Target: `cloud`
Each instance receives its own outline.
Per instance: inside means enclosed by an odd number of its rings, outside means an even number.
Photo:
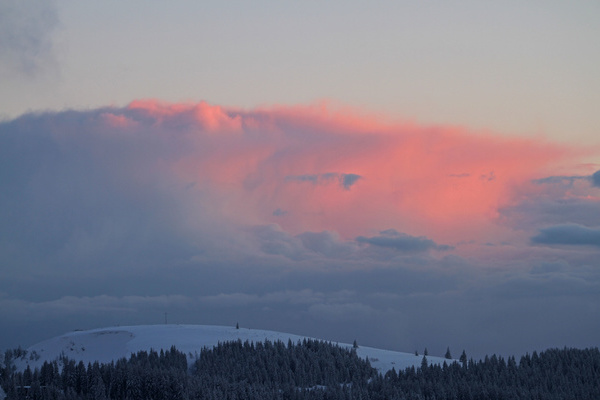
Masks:
[[[285,177],[285,181],[307,182],[311,183],[315,185],[320,184],[325,185],[332,182],[337,182],[343,189],[348,190],[360,179],[363,177],[356,174],[335,173],[329,172],[328,173],[318,174],[310,174],[293,176],[289,176]]]
[[[537,227],[547,225],[577,224],[582,225],[600,225],[600,200],[591,196],[577,195],[570,190],[571,193],[566,194],[561,191],[548,193],[538,194],[524,198],[517,204],[499,210],[501,217],[500,221],[505,224],[509,224],[512,228],[529,232],[537,231]]]
[[[403,252],[409,253],[424,252],[431,250],[449,250],[453,247],[446,245],[438,245],[432,240],[425,237],[417,237],[398,232],[392,229],[388,230],[382,231],[379,236],[369,237],[360,236],[356,238],[356,241],[360,243],[365,243],[374,246],[389,248]]]
[[[260,244],[260,248],[264,253],[272,255],[281,255],[293,260],[299,260],[304,259],[308,256],[303,247],[302,243],[298,239],[293,237],[276,225],[266,225],[264,226],[257,226],[252,228],[252,232],[258,240]]]
[[[0,3],[0,71],[4,69],[11,73],[17,73],[31,76],[46,67],[48,63],[53,63],[53,51],[52,34],[58,24],[58,20],[55,1],[38,0],[25,2],[16,0],[5,0]]]
[[[572,224],[564,224],[541,229],[540,228],[539,234],[531,238],[532,242],[537,244],[560,245],[591,246],[595,246],[600,247],[600,228],[591,228],[580,225]]]
[[[598,171],[596,171],[592,176],[592,180],[593,186],[598,187],[600,187],[600,170]]]
[[[555,175],[533,180],[533,186],[526,191],[512,204],[499,209],[499,222],[519,231],[525,232],[532,236],[537,232],[539,226],[575,225],[590,226],[600,225],[600,198],[591,183],[594,175],[582,173],[570,175]],[[585,170],[589,171],[589,167],[585,165]]]
[[[147,99],[122,107],[29,114],[0,124],[0,320],[9,321],[0,334],[0,347],[25,345],[71,329],[119,324],[162,323],[166,311],[170,321],[184,323],[234,324],[286,331],[337,340],[347,339],[410,352],[438,342],[458,348],[473,346],[491,352],[523,347],[502,338],[521,325],[531,341],[564,345],[564,337],[548,328],[559,321],[572,323],[571,344],[591,342],[598,332],[593,305],[597,304],[598,272],[585,266],[595,265],[597,247],[570,249],[530,246],[539,226],[600,226],[598,192],[584,179],[540,185],[531,181],[550,176],[591,176],[591,171],[571,167],[583,150],[536,139],[516,139],[454,127],[391,123],[317,105],[244,110],[201,103],[166,103]],[[514,294],[531,287],[547,301],[528,305],[505,326],[495,322],[489,312],[506,316],[515,307]],[[564,311],[559,315],[543,313],[549,303]],[[571,308],[580,310],[581,319],[573,320]]]
[[[565,183],[572,185],[575,181],[580,180],[588,180],[591,178],[588,176],[552,176],[533,180],[532,182],[538,184],[558,184]]]
[[[174,104],[147,100],[133,102],[127,107],[24,115],[18,119],[0,123],[0,216],[5,223],[0,228],[0,246],[8,261],[28,272],[40,265],[66,270],[77,265],[87,269],[154,268],[196,260],[243,259],[244,254],[282,256],[292,260],[359,257],[355,240],[372,248],[419,252],[449,249],[447,243],[495,243],[514,236],[513,225],[527,204],[539,211],[546,209],[538,204],[567,204],[550,188],[540,197],[539,185],[531,184],[532,177],[547,176],[546,169],[576,157],[579,150],[544,142],[472,133],[463,128],[380,123],[375,120],[317,106],[277,107],[266,109],[243,110],[200,103]],[[594,209],[588,186],[576,187],[578,199]],[[539,220],[528,222],[527,229],[551,223],[551,212],[537,213]],[[368,236],[388,226],[394,226],[406,234]],[[468,247],[457,246],[456,252]]]
[[[334,258],[343,259],[355,252],[355,247],[352,243],[344,242],[336,232],[322,231],[324,232],[305,232],[297,236],[300,240],[306,249],[322,255]]]
[[[253,227],[251,231],[255,236],[262,251],[267,254],[284,256],[292,260],[300,260],[313,259],[316,257],[327,257],[337,259],[345,259],[355,253],[358,248],[351,242],[347,242],[341,239],[337,233],[328,231],[316,232],[307,231],[295,236],[293,236],[281,229],[278,225],[272,224],[273,225],[257,226]]]
[[[342,174],[341,177],[341,183],[343,187],[347,190],[349,190],[351,186],[355,184],[358,180],[362,178],[360,175],[354,174]]]

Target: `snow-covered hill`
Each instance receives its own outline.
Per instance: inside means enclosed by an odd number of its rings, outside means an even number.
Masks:
[[[295,343],[307,337],[271,331],[221,326],[189,325],[147,325],[143,326],[135,326],[115,327],[73,332],[41,342],[28,348],[27,356],[16,362],[18,369],[25,369],[28,364],[31,368],[40,367],[46,361],[54,360],[63,354],[72,359],[86,363],[97,361],[104,363],[121,358],[142,350],[153,350],[168,349],[172,346],[187,354],[189,363],[194,362],[203,347],[212,347],[221,342],[243,340],[241,341],[262,342],[266,340],[287,342],[290,340]],[[370,359],[371,365],[383,373],[393,368],[397,370],[412,366],[419,367],[423,357],[412,354],[359,346],[357,350],[357,356]],[[450,361],[442,358],[427,356],[429,363],[441,363]],[[337,343],[341,346],[351,348],[351,344]]]

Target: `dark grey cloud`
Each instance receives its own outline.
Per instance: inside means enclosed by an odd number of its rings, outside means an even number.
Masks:
[[[598,187],[600,187],[600,170],[598,171],[596,171],[592,176],[592,182],[593,186]]]
[[[255,226],[250,229],[257,241],[259,248],[266,254],[279,256],[283,256],[291,260],[299,261],[302,260],[313,260],[325,257],[340,260],[344,260],[352,256],[357,256],[357,252],[358,248],[354,242],[348,242],[343,240],[334,232],[325,231],[319,232],[304,232],[298,235],[294,236],[286,232],[276,225],[267,225],[263,226]]]
[[[358,180],[362,178],[360,175],[354,174],[341,174],[341,183],[343,187],[347,190],[349,190],[351,186],[355,184]]]
[[[539,186],[539,190],[528,194],[524,193],[519,203],[498,210],[503,217],[498,222],[530,233],[534,227],[571,224],[587,226],[595,226],[600,225],[600,203],[595,199],[595,195],[589,191],[595,186],[594,179],[600,179],[600,174],[596,173],[592,175],[552,176],[531,181]]]
[[[317,185],[318,184],[327,184],[333,182],[338,183],[343,189],[348,190],[359,180],[363,178],[363,177],[357,174],[349,173],[341,173],[327,172],[329,173],[317,174],[293,175],[285,177],[286,181],[307,182]]]
[[[559,245],[590,246],[595,246],[600,247],[600,228],[592,228],[575,224],[564,224],[541,229],[539,230],[539,234],[531,238],[531,241],[536,244]]]
[[[381,231],[379,236],[368,237],[360,236],[356,238],[356,241],[360,243],[365,243],[374,246],[389,248],[403,252],[411,253],[418,252],[425,252],[431,250],[449,250],[453,247],[446,245],[439,245],[432,240],[422,236],[418,237],[413,236],[390,229],[391,230]]]
[[[582,180],[589,180],[591,176],[551,176],[534,180],[531,182],[538,184],[559,184],[566,183],[571,186],[575,181]]]
[[[55,1],[49,0],[20,1],[16,0],[1,0],[0,5],[0,72],[4,69],[10,73],[21,73],[29,76],[33,75],[50,64],[54,63],[52,34],[58,25],[58,18]]]

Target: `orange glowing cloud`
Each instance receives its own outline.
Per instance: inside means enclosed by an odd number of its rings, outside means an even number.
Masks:
[[[170,166],[183,181],[190,182],[218,197],[219,211],[232,218],[247,223],[276,223],[291,232],[333,230],[347,238],[391,228],[444,241],[472,240],[493,231],[499,208],[512,204],[522,191],[527,191],[531,180],[549,174],[559,165],[583,153],[579,150],[537,139],[527,139],[472,132],[464,128],[395,123],[345,110],[333,110],[324,104],[302,107],[278,107],[250,110],[230,109],[206,104],[169,104],[150,100],[132,102],[127,110],[152,118],[156,126],[184,126],[191,149]]]

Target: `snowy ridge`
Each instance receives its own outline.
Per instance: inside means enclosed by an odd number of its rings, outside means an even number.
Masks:
[[[308,337],[272,331],[222,326],[192,325],[144,325],[134,326],[114,327],[72,332],[41,342],[30,347],[26,356],[16,362],[18,369],[24,369],[29,365],[32,369],[41,367],[45,361],[52,361],[64,354],[77,362],[82,361],[86,364],[96,362],[107,363],[140,351],[168,349],[174,346],[180,351],[187,354],[189,363],[193,363],[204,347],[211,348],[222,342],[242,340],[251,342],[280,341],[287,343],[290,339],[294,344]],[[419,367],[423,357],[412,354],[359,346],[356,350],[358,357],[369,358],[372,366],[382,373],[392,369],[401,370],[411,366]],[[428,362],[438,364],[455,361],[437,357],[427,356]],[[352,348],[352,344],[336,343],[343,347]]]

